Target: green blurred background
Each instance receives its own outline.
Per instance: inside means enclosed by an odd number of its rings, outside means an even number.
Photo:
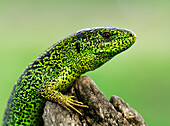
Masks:
[[[0,125],[2,125],[2,120],[7,101],[13,86],[15,82],[26,66],[41,53],[57,41],[81,29],[86,28],[100,26],[114,26],[129,29],[135,32],[137,36],[137,41],[131,48],[115,57],[109,62],[94,71],[85,74],[94,80],[105,96],[109,99],[112,95],[116,95],[124,99],[129,105],[140,113],[148,125],[157,126],[168,125],[170,109],[169,110],[170,102],[170,38],[170,1],[163,0],[159,1],[153,0],[96,0],[72,0],[68,1],[64,0],[60,1],[56,0],[26,0],[4,1],[0,0],[0,5],[0,83]]]

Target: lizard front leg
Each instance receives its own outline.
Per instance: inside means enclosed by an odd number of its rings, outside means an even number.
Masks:
[[[89,108],[87,107],[89,106],[83,105],[83,103],[76,100],[74,96],[70,96],[64,95],[60,92],[64,90],[65,90],[72,85],[73,81],[71,81],[76,79],[77,78],[73,78],[73,76],[68,73],[69,71],[67,70],[63,70],[65,71],[60,73],[59,77],[55,78],[57,77],[52,77],[46,81],[42,84],[40,86],[38,89],[38,94],[45,98],[46,99],[50,101],[57,102],[70,111],[70,108],[74,110],[80,114],[82,115],[83,114],[74,107],[76,106]]]

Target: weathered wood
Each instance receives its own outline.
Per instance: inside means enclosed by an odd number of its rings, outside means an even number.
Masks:
[[[134,110],[120,98],[116,96],[112,96],[109,102],[96,85],[89,77],[84,76],[79,79],[77,79],[74,86],[70,89],[70,93],[67,93],[67,95],[74,95],[77,99],[79,101],[83,102],[84,104],[89,106],[89,108],[81,108],[75,107],[84,115],[82,116],[80,115],[74,111],[70,112],[66,109],[58,104],[47,101],[45,106],[44,111],[43,117],[45,126],[147,126],[143,119],[142,118],[139,113],[138,113]]]

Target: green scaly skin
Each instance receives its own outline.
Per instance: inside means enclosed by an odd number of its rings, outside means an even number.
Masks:
[[[86,29],[79,31],[72,35],[58,42],[51,47],[42,54],[29,65],[22,74],[17,81],[14,87],[8,102],[7,108],[4,115],[4,122],[3,126],[10,125],[43,125],[42,115],[46,100],[57,102],[68,109],[72,109],[76,111],[81,114],[76,108],[76,106],[88,107],[82,103],[77,101],[71,96],[66,96],[61,93],[65,92],[72,86],[75,79],[80,77],[85,72],[93,70],[97,68],[109,60],[117,54],[127,49],[135,42],[136,38],[135,34],[128,30],[121,29],[112,27],[98,27],[96,28],[92,28]]]

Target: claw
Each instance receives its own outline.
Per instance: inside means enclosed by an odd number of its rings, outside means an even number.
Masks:
[[[70,111],[69,107],[70,108],[74,110],[81,115],[83,114],[73,106],[75,106],[88,108],[88,106],[87,105],[83,105],[83,103],[76,100],[73,100],[77,98],[75,96],[66,96],[62,99],[60,99],[62,100],[58,102],[66,108],[66,109]]]
[[[82,104],[83,106],[83,103],[76,100],[73,100],[74,103]]]
[[[82,115],[82,113],[74,107],[72,105],[68,104],[67,105],[74,110],[81,115]]]
[[[84,103],[78,104],[71,101],[68,102],[71,103],[73,105],[81,107],[85,107],[88,108],[88,106],[84,105],[82,104]]]
[[[69,96],[69,98],[73,98],[76,99],[76,97],[74,96]]]
[[[63,105],[70,113],[71,111],[66,105]]]

